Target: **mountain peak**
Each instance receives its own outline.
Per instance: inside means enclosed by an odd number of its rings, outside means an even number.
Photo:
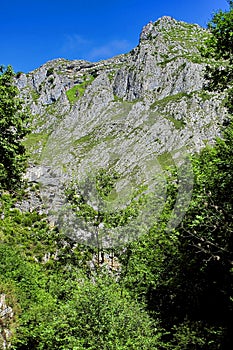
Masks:
[[[163,27],[167,27],[167,26],[175,23],[176,21],[176,20],[169,16],[163,16],[156,21],[154,22],[150,21],[147,25],[144,26],[140,35],[140,41],[150,39],[151,37],[155,37],[158,33],[158,29],[160,29]]]
[[[34,131],[24,142],[31,155],[32,164],[27,174],[29,181],[41,184],[41,194],[51,212],[58,213],[64,200],[64,184],[73,180],[85,180],[80,178],[99,168],[114,169],[124,177],[134,176],[131,181],[139,184],[144,183],[143,174],[151,169],[148,162],[154,159],[161,163],[161,167],[180,150],[198,150],[219,135],[221,126],[226,115],[221,103],[222,96],[209,94],[202,90],[204,81],[204,71],[207,61],[201,56],[199,48],[209,33],[199,26],[175,20],[171,17],[166,16],[146,25],[142,31],[139,45],[127,54],[95,63],[77,60],[71,61],[60,59],[49,62],[33,72],[19,76],[17,82],[21,95],[29,106],[34,117],[33,123]],[[40,207],[41,202],[32,197],[32,207]],[[56,194],[53,193],[56,185]]]
[[[184,31],[185,36],[187,33],[187,29],[191,29],[192,28],[194,32],[198,29],[200,31],[204,31],[204,29],[198,25],[196,24],[191,24],[181,21],[179,21],[170,16],[163,16],[155,21],[155,22],[151,21],[143,27],[140,36],[140,42],[145,40],[149,40],[154,38],[158,36],[158,34],[160,34],[164,32],[180,30]]]

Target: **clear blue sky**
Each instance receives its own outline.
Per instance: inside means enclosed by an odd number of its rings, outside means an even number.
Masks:
[[[223,0],[169,0],[165,1],[147,0],[117,0],[113,1],[97,0],[19,0],[0,0],[1,17],[0,24],[0,64],[6,65],[11,64],[16,72],[20,71],[27,72],[36,68],[49,60],[61,57],[69,59],[84,59],[92,61],[108,58],[121,53],[126,53],[138,44],[139,35],[143,26],[147,24],[150,20],[155,21],[161,16],[168,15],[176,19],[198,24],[205,27],[214,12],[220,9],[228,9],[227,1]]]

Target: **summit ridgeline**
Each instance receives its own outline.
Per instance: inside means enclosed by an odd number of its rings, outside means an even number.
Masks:
[[[139,173],[146,169],[145,165],[148,159],[157,159],[162,169],[167,162],[168,154],[184,149],[194,153],[213,141],[220,134],[221,127],[227,116],[225,108],[221,104],[224,95],[204,91],[204,73],[206,64],[215,64],[202,57],[200,50],[209,34],[206,30],[199,26],[177,21],[170,17],[163,17],[154,22],[148,23],[142,30],[138,45],[128,53],[95,63],[79,60],[56,59],[48,62],[29,74],[18,73],[16,83],[23,97],[33,114],[33,131],[28,137],[25,143],[31,153],[31,164],[27,175],[30,181],[44,184],[44,196],[56,206],[60,203],[63,184],[69,182],[73,176],[79,177],[83,170],[89,167],[96,168],[113,168],[123,176]],[[27,206],[35,206],[39,205],[34,198]],[[54,195],[54,185],[57,188]]]

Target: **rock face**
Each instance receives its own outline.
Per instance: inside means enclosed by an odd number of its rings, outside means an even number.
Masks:
[[[0,293],[0,348],[4,350],[10,348],[10,341],[12,334],[11,329],[11,325],[14,320],[14,314],[13,310],[7,303],[6,299],[6,295],[2,293],[1,295]]]
[[[22,96],[30,107],[34,116],[34,130],[25,142],[31,153],[31,165],[27,175],[30,181],[41,183],[40,195],[37,199],[33,194],[31,201],[24,204],[29,208],[41,207],[41,199],[47,210],[59,208],[64,199],[64,187],[73,179],[78,180],[99,168],[111,168],[120,173],[122,178],[134,177],[133,181],[138,184],[142,183],[148,175],[148,169],[155,170],[154,166],[148,166],[150,162],[156,161],[156,169],[161,172],[169,159],[178,165],[185,151],[192,152],[198,151],[207,143],[212,143],[221,130],[221,126],[227,115],[221,104],[223,96],[209,93],[203,90],[205,62],[200,53],[200,47],[209,34],[199,26],[177,21],[170,17],[164,17],[153,23],[147,24],[142,30],[138,46],[128,53],[111,59],[94,63],[80,60],[70,61],[59,59],[48,62],[33,72],[26,74],[18,74],[16,83],[20,90]]]

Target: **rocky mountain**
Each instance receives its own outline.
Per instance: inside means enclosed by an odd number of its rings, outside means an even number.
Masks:
[[[64,189],[71,180],[80,181],[102,168],[111,169],[121,174],[117,189],[119,196],[124,192],[127,199],[129,189],[147,182],[154,189],[158,184],[158,179],[152,184],[155,174],[162,174],[165,166],[171,164],[179,166],[185,161],[187,153],[198,151],[207,144],[213,142],[216,136],[220,134],[224,120],[228,117],[221,103],[223,96],[204,91],[204,73],[206,64],[215,64],[205,60],[201,55],[200,49],[209,33],[199,26],[177,21],[170,17],[163,17],[153,23],[151,22],[142,29],[138,46],[129,52],[110,59],[94,63],[81,60],[70,61],[63,59],[58,59],[48,62],[29,74],[18,73],[16,83],[27,105],[29,105],[33,115],[33,130],[25,142],[31,154],[30,165],[27,176],[37,190],[31,193],[28,201],[22,204],[29,209],[37,208],[52,213],[52,220],[56,220],[57,214],[65,202]],[[166,197],[166,185],[162,196]]]

